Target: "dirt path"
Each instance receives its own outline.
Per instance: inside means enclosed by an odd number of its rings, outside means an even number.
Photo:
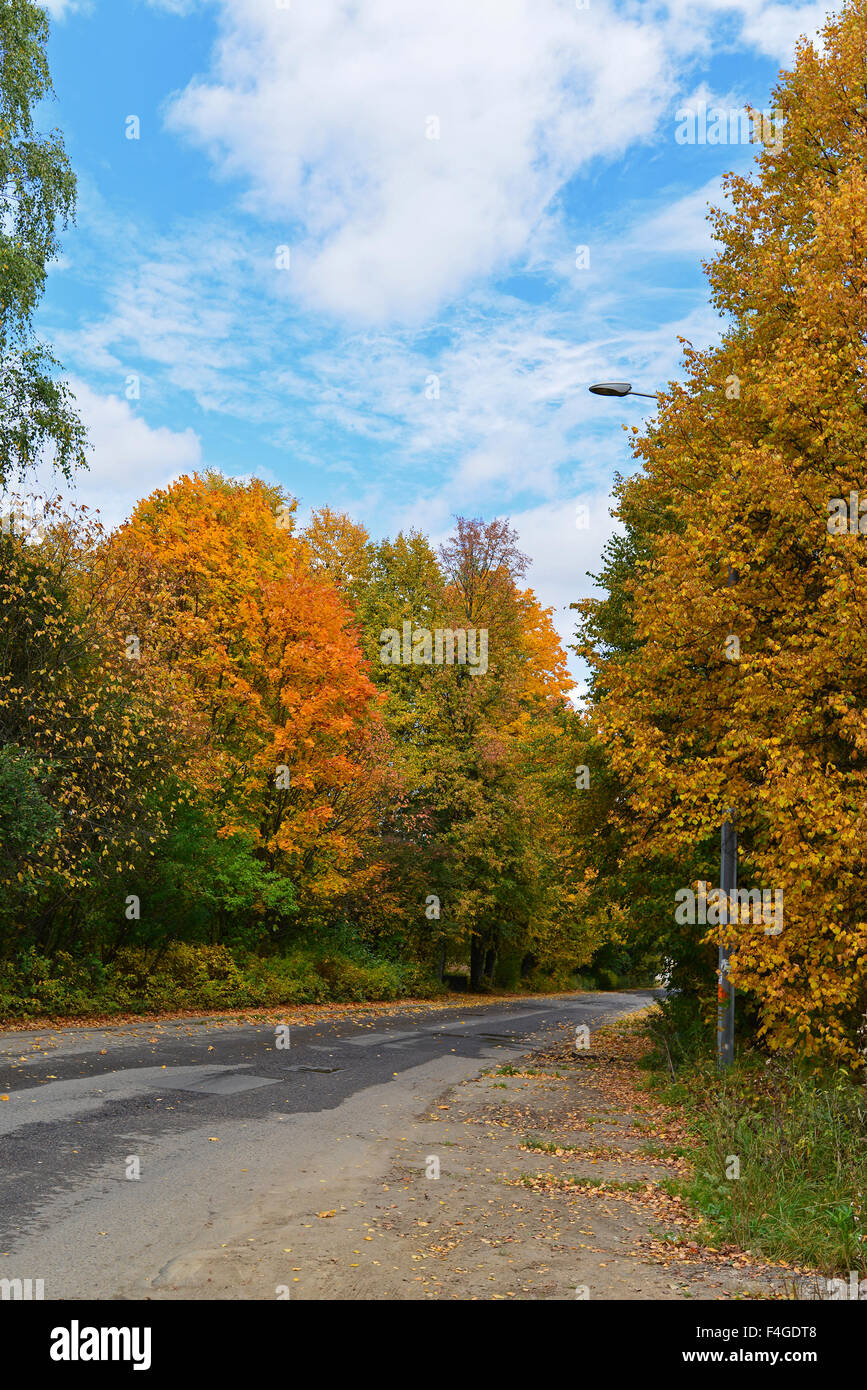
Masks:
[[[682,1168],[676,1117],[638,1089],[641,1040],[633,1026],[620,1024],[594,1032],[589,1050],[577,1052],[569,1029],[527,1057],[455,1085],[382,1146],[379,1178],[332,1171],[318,1206],[297,1214],[290,1225],[256,1231],[247,1244],[220,1250],[218,1260],[204,1259],[179,1288],[170,1274],[150,1296],[200,1298],[287,1297],[294,1299],[584,1299],[660,1300],[785,1297],[785,1272],[730,1248],[715,1250],[701,1246],[696,1219],[660,1185]]]

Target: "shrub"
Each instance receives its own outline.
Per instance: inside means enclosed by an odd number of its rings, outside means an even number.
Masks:
[[[429,996],[443,990],[420,965],[403,965],[360,951],[354,960],[333,952],[320,956],[305,947],[290,955],[262,958],[242,948],[231,950],[226,946],[174,943],[155,957],[137,948],[122,949],[111,963],[75,959],[67,952],[57,952],[50,960],[31,947],[6,967],[0,979],[0,1019],[23,1019],[42,1016],[65,1017],[282,1005],[395,999],[406,995]]]

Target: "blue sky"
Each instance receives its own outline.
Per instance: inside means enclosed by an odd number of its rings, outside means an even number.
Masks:
[[[753,154],[744,144],[678,143],[678,109],[770,106],[770,91],[800,32],[815,35],[826,5],[733,0],[577,4],[570,0],[154,0],[43,0],[52,18],[50,58],[58,98],[42,117],[61,127],[79,180],[79,216],[50,275],[38,328],[56,347],[91,434],[91,468],[76,492],[114,524],[147,492],[198,466],[277,480],[300,499],[300,516],[325,503],[349,512],[378,538],[415,525],[439,541],[456,514],[510,515],[533,562],[530,579],[568,641],[573,627],[567,604],[584,595],[611,525],[608,499],[613,473],[632,467],[622,423],[640,424],[652,402],[604,400],[586,393],[594,379],[626,379],[648,392],[678,374],[678,334],[707,345],[721,325],[708,306],[701,260],[713,251],[704,216],[726,170],[747,171]],[[581,506],[589,508],[589,526],[575,525]]]

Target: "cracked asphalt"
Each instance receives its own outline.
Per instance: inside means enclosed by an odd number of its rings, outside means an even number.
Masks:
[[[447,1087],[519,1055],[563,1023],[593,1028],[646,1006],[655,996],[646,990],[621,993],[566,995],[364,1017],[363,1005],[356,1017],[289,1025],[288,1047],[280,1046],[279,1014],[254,1023],[195,1020],[0,1033],[0,1131],[0,1278],[43,1278],[46,1298],[139,1298],[171,1282],[182,1298],[185,1276],[201,1269],[204,1248],[213,1252],[257,1238],[243,1233],[275,1221],[287,1223],[339,1183],[387,1173],[403,1129]],[[252,1291],[238,1296],[273,1297],[273,1291]]]

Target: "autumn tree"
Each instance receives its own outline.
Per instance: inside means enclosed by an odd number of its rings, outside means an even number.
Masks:
[[[593,950],[599,933],[588,917],[588,872],[564,830],[571,793],[567,772],[580,722],[565,697],[570,684],[550,613],[522,583],[524,562],[507,522],[462,521],[439,555],[419,532],[375,545],[348,518],[322,513],[304,534],[295,534],[295,504],[278,488],[208,473],[185,478],[139,502],[130,519],[112,533],[52,500],[42,529],[33,532],[13,521],[0,535],[0,949],[35,948],[34,968],[67,949],[95,972],[118,960],[140,990],[152,965],[177,941],[246,948],[265,955],[338,940],[424,972],[468,956],[474,989],[540,971],[539,980],[563,984]],[[486,633],[485,664],[382,662],[382,629],[405,625],[412,630],[475,628]]]
[[[392,803],[384,840],[403,879],[407,939],[442,969],[447,954],[469,954],[472,988],[491,982],[505,950],[523,957],[550,935],[545,916],[553,899],[540,846],[538,788],[527,774],[525,739],[534,720],[563,705],[568,682],[562,653],[548,613],[520,583],[527,563],[507,522],[459,518],[453,535],[436,555],[426,538],[415,532],[376,547],[369,585],[359,604],[373,678],[388,697],[383,712],[404,794]],[[436,630],[484,630],[487,653],[484,670],[458,661],[383,661],[383,636],[390,631],[402,632],[405,624],[419,642]]]
[[[300,535],[309,550],[309,565],[314,572],[325,574],[347,597],[353,606],[357,604],[371,577],[373,546],[366,528],[355,522],[345,513],[339,513],[327,506],[314,511],[308,524]]]
[[[801,42],[792,71],[783,73],[772,104],[784,115],[780,136],[759,151],[754,176],[728,178],[731,209],[713,214],[720,251],[708,267],[713,302],[729,322],[719,347],[702,353],[686,347],[684,382],[664,392],[659,418],[636,443],[643,469],[619,488],[620,509],[636,526],[635,566],[625,581],[624,641],[616,651],[598,653],[599,713],[611,766],[627,791],[620,821],[636,854],[669,857],[689,875],[716,881],[712,850],[721,819],[733,808],[741,834],[740,884],[783,894],[785,919],[779,934],[752,920],[711,929],[709,939],[726,936],[733,948],[732,980],[757,1008],[759,1034],[770,1046],[859,1066],[867,999],[867,917],[862,824],[867,760],[867,644],[863,622],[867,564],[860,498],[867,431],[867,275],[865,197],[867,8],[855,0],[826,25],[823,48]]]
[[[142,502],[112,539],[112,550],[136,577],[135,597],[125,605],[125,622],[140,644],[143,664],[161,671],[206,726],[207,733],[184,772],[213,807],[220,837],[250,838],[260,861],[295,885],[304,920],[315,925],[348,903],[377,869],[362,849],[376,815],[379,777],[375,691],[366,674],[348,608],[328,576],[311,568],[308,547],[295,535],[291,522],[294,506],[279,490],[256,480],[243,484],[212,473],[184,478]]]

